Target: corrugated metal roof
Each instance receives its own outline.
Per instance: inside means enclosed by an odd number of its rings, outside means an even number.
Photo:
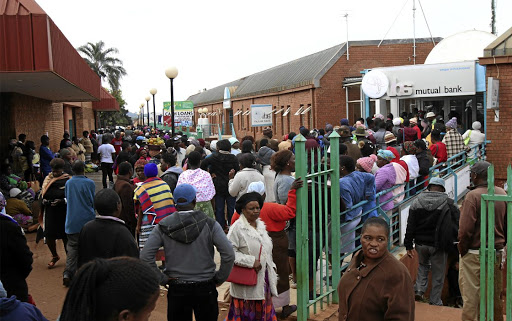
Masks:
[[[225,87],[239,86],[243,82],[245,78],[241,78],[232,82],[224,84],[188,97],[187,100],[194,102],[194,106],[223,101],[224,95],[224,91]]]
[[[238,88],[234,93],[233,98],[241,97],[263,93],[274,92],[305,86],[313,84],[314,79],[322,70],[338,53],[344,47],[344,43],[327,49],[283,64],[249,76]]]
[[[332,47],[324,50],[286,63],[251,75],[230,83],[222,85],[189,97],[188,100],[194,101],[194,105],[200,105],[210,103],[216,103],[222,101],[225,87],[238,86],[231,98],[238,98],[282,91],[305,86],[312,85],[319,87],[321,77],[345,54],[346,48],[345,43]],[[349,46],[379,45],[380,40],[367,40],[365,41],[350,41]],[[413,39],[391,39],[382,41],[382,45],[412,43]],[[421,43],[430,42],[431,38],[417,38],[415,43]],[[434,38],[435,43],[439,42],[442,38]]]

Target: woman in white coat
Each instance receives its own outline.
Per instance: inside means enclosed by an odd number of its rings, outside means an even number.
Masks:
[[[253,268],[257,273],[257,285],[250,286],[231,283],[230,291],[232,298],[228,315],[226,321],[236,320],[253,321],[275,321],[277,317],[272,302],[272,296],[277,296],[277,275],[275,271],[275,265],[272,258],[272,242],[266,230],[265,225],[259,218],[260,210],[263,205],[263,197],[258,193],[253,192],[245,194],[238,199],[235,206],[236,211],[242,215],[231,227],[228,234],[228,239],[232,242],[235,253],[235,265],[248,268]]]
[[[249,153],[245,153],[238,157],[240,166],[240,170],[235,175],[235,170],[231,170],[229,173],[228,191],[232,197],[236,197],[237,201],[243,194],[247,193],[247,189],[249,185],[253,182],[259,181],[264,183],[265,179],[263,175],[256,169],[256,160],[255,156]]]

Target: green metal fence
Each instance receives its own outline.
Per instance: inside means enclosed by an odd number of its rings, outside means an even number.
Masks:
[[[414,196],[425,189],[423,181],[416,184],[401,184],[375,194],[375,200],[365,200],[340,213],[339,135],[334,131],[330,136],[330,155],[321,149],[305,150],[306,139],[300,134],[295,140],[296,171],[295,176],[303,179],[307,188],[298,189],[297,197],[296,239],[297,251],[297,320],[307,320],[310,313],[315,314],[330,303],[338,303],[337,287],[342,271],[348,267],[350,257],[361,248],[358,236],[341,245],[339,239],[362,228],[363,220],[348,231],[346,227],[351,223],[345,221],[346,214],[355,209],[362,208],[361,213],[353,219],[365,218],[370,213],[375,212],[385,219],[391,227],[388,247],[390,251],[396,251],[400,245],[400,232],[401,206],[411,201]],[[453,176],[455,202],[461,190],[465,190],[466,186],[457,186],[458,172],[485,156],[485,142],[450,158],[447,162],[433,166],[430,170],[429,177],[438,176],[449,179]],[[379,200],[387,193],[403,186],[405,190],[384,203]],[[395,205],[392,211],[382,211],[382,206],[404,195],[403,201]],[[347,245],[356,244],[351,250],[345,250]],[[340,228],[344,228],[344,234],[340,233]],[[342,256],[339,249],[344,249]]]
[[[480,259],[480,320],[494,320],[494,296],[501,292],[501,288],[496,289],[497,285],[495,283],[494,277],[496,254],[495,245],[495,201],[504,201],[507,205],[507,225],[506,229],[507,233],[507,250],[512,249],[512,168],[509,166],[507,170],[507,195],[495,195],[494,170],[494,165],[488,169],[488,194],[482,195],[481,208],[481,236]],[[506,289],[509,294],[512,290],[512,265],[508,260],[506,275]],[[506,321],[512,321],[512,296],[506,294]]]

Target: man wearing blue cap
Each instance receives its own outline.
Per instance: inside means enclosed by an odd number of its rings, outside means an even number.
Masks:
[[[201,211],[195,210],[197,190],[191,184],[181,184],[176,187],[174,191],[175,204],[178,211],[162,220],[150,235],[140,255],[141,260],[151,265],[160,277],[160,284],[169,286],[167,320],[192,320],[192,312],[197,321],[217,320],[219,311],[217,300],[218,294],[216,288],[227,279],[232,269],[235,257],[232,244],[227,238],[221,226],[214,220]],[[155,261],[155,256],[160,246],[164,246],[165,256],[165,269],[162,273],[157,267]],[[214,245],[220,254],[221,260],[220,268],[216,270]]]
[[[445,181],[441,178],[435,177],[430,179],[427,190],[419,194],[414,200],[410,208],[404,244],[406,248],[408,256],[413,257],[417,252],[419,264],[417,278],[414,286],[416,299],[423,300],[423,296],[427,289],[428,283],[428,274],[431,269],[432,272],[432,287],[429,298],[429,304],[443,306],[441,295],[444,283],[445,272],[445,268],[449,251],[454,249],[454,243],[457,239],[458,225],[460,214],[458,207],[448,196],[445,192]],[[413,249],[413,242],[415,245],[415,252]]]

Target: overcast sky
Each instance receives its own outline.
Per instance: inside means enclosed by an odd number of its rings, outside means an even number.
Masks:
[[[295,0],[225,1],[200,0],[174,1],[90,0],[86,1],[66,0],[36,0],[75,47],[91,42],[104,41],[107,47],[116,47],[128,73],[121,81],[121,87],[129,110],[136,113],[152,87],[157,88],[156,101],[157,110],[162,107],[162,101],[170,101],[169,81],[163,73],[168,66],[176,66],[180,72],[174,82],[175,100],[183,100],[205,88],[211,88],[333,46],[346,41],[346,24],[344,14],[349,13],[349,40],[381,39],[396,19],[386,39],[413,38],[412,0],[359,0],[349,1],[331,0],[299,1]],[[491,10],[491,0],[423,0],[422,3],[433,37],[445,37],[464,30],[476,29],[490,32]],[[499,35],[512,26],[506,16],[512,12],[512,0],[497,0],[497,29]],[[416,37],[430,37],[419,4],[416,0]]]

